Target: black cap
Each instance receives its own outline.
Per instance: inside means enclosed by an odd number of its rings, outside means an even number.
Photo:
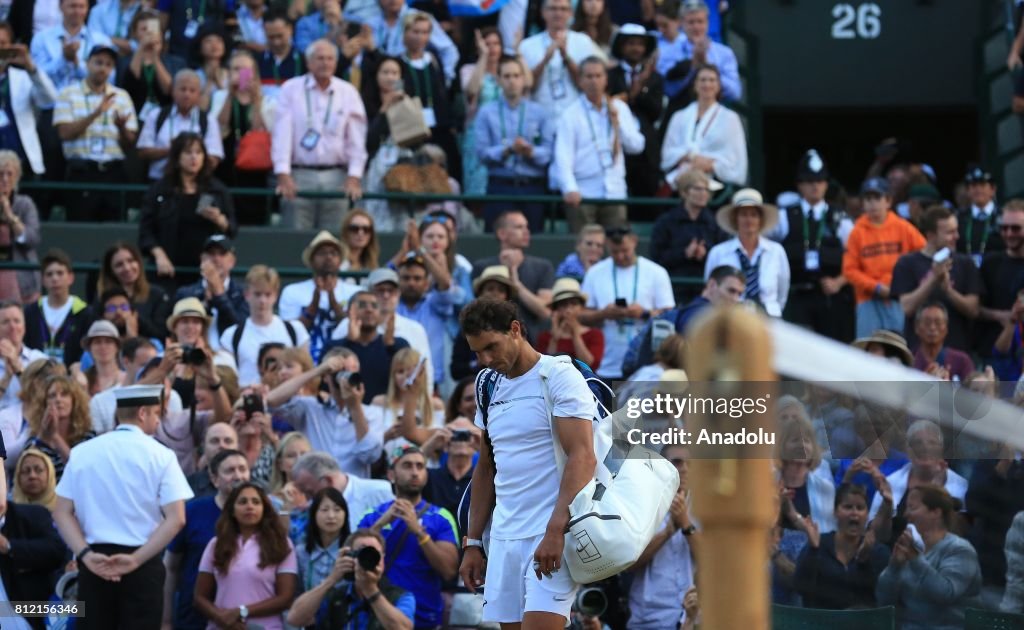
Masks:
[[[798,165],[796,178],[797,182],[805,182],[828,181],[829,175],[826,165],[818,153],[816,149],[809,149],[802,157]]]
[[[969,184],[978,183],[994,183],[994,179],[991,173],[978,165],[973,165],[968,171],[965,177],[965,181]]]
[[[222,234],[214,234],[207,238],[203,245],[202,251],[206,252],[211,249],[218,248],[222,250],[226,253],[233,252],[234,248],[233,244],[230,238]]]
[[[116,63],[119,57],[118,51],[111,46],[104,44],[97,44],[91,48],[88,55],[88,60],[98,54],[108,54],[113,60]]]
[[[606,237],[614,242],[619,242],[627,235],[631,234],[632,230],[630,224],[623,224],[606,227],[605,232]]]

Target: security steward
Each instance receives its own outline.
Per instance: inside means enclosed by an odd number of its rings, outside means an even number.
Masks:
[[[74,447],[64,474],[56,488],[57,502],[53,515],[60,534],[75,556],[79,570],[79,599],[85,602],[85,614],[78,627],[89,629],[156,630],[161,626],[165,573],[161,554],[185,523],[185,503],[193,494],[173,452],[152,438],[159,426],[164,388],[158,385],[139,385],[116,389],[118,426],[112,431]]]
[[[997,188],[992,174],[979,166],[974,166],[968,172],[965,178],[970,205],[957,211],[957,216],[960,233],[960,238],[957,243],[957,252],[969,254],[979,268],[985,253],[1003,251],[1005,246],[1000,235],[998,222],[999,213],[995,200]]]
[[[841,236],[853,227],[843,211],[828,204],[825,198],[828,187],[829,175],[825,164],[816,150],[811,149],[802,157],[797,169],[797,188],[801,198],[799,202],[783,209],[779,227],[776,236],[786,251],[792,275],[791,292],[784,315],[785,319],[813,330],[818,333],[845,343],[852,341],[854,333],[854,300],[852,290],[841,273],[844,248]]]

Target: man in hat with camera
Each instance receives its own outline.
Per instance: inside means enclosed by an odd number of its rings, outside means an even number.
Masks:
[[[957,218],[962,235],[957,244],[957,251],[971,256],[976,266],[980,268],[984,255],[988,252],[1002,251],[1005,247],[999,231],[999,214],[995,199],[997,188],[992,174],[979,166],[975,166],[968,171],[965,180],[970,200],[970,206],[957,211]]]
[[[422,492],[427,483],[428,476],[425,457],[419,447],[410,444],[389,454],[390,467],[388,477],[394,484],[396,499],[385,503],[361,519],[359,527],[368,527],[385,537],[387,553],[391,558],[386,576],[396,585],[413,593],[416,600],[416,628],[436,628],[442,624],[443,605],[441,590],[443,582],[455,579],[459,556],[456,544],[456,527],[454,517],[445,509],[431,504],[422,499]]]
[[[779,224],[771,236],[784,246],[791,271],[791,293],[785,313],[787,320],[834,339],[848,343],[853,338],[854,310],[853,294],[842,274],[843,239],[854,226],[840,209],[831,206],[825,199],[829,184],[829,174],[826,165],[816,150],[812,149],[803,155],[797,169],[797,186],[801,201],[780,211]]]
[[[314,626],[319,630],[350,627],[367,628],[373,621],[380,627],[398,630],[412,630],[416,604],[415,597],[408,591],[392,584],[384,575],[385,559],[385,539],[377,532],[364,527],[352,533],[344,542],[331,573],[318,585],[298,597],[290,608],[287,618],[288,625],[299,627]],[[373,558],[377,563],[371,568],[365,567]]]
[[[81,628],[113,629],[158,628],[162,618],[164,570],[160,555],[185,523],[184,503],[193,495],[173,453],[151,438],[160,424],[164,389],[159,386],[133,386],[117,390],[119,427],[110,432],[76,446],[56,490],[57,503],[53,516],[62,537],[76,558],[79,569],[79,597],[87,607],[87,615],[79,620]]]

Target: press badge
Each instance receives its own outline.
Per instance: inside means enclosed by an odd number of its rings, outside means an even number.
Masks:
[[[197,34],[199,29],[199,25],[198,21],[194,20],[189,20],[186,25],[184,31],[184,36],[188,39],[193,39]]]
[[[981,268],[982,264],[983,255],[979,253],[974,253],[976,254],[972,254],[972,258],[976,266],[976,267]]]
[[[308,129],[301,140],[300,145],[308,151],[314,150],[317,145],[320,138],[320,133],[312,129]]]
[[[90,139],[89,146],[89,153],[91,157],[102,157],[104,154],[104,138],[100,137],[95,137]]]
[[[566,97],[567,93],[564,81],[564,79],[559,79],[550,81],[550,86],[552,98],[556,100],[559,100]]]
[[[423,108],[423,116],[425,125],[429,128],[433,128],[437,126],[436,116],[433,108],[427,107],[429,108]]]
[[[599,151],[600,163],[602,167],[607,169],[612,167],[614,162],[612,152],[606,149]]]
[[[805,253],[805,269],[808,271],[818,271],[820,268],[820,255],[818,250],[807,250]]]
[[[0,128],[4,128],[10,125],[10,120],[5,110],[0,108]]]

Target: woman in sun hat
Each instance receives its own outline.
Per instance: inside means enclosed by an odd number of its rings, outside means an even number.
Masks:
[[[552,310],[551,329],[540,333],[537,342],[537,350],[550,355],[559,354],[566,354],[587,363],[595,371],[600,364],[604,351],[604,336],[601,329],[587,327],[580,323],[578,316],[586,303],[587,295],[581,291],[579,282],[573,278],[559,278],[552,287],[552,300],[548,307]]]
[[[707,255],[704,274],[706,280],[712,270],[721,265],[728,265],[741,269],[746,277],[744,299],[759,304],[771,317],[781,317],[787,299],[790,282],[790,269],[785,250],[781,245],[762,236],[777,223],[779,214],[776,205],[764,203],[762,196],[756,189],[744,188],[734,194],[731,203],[721,208],[715,216],[720,228],[735,237],[713,247]]]

